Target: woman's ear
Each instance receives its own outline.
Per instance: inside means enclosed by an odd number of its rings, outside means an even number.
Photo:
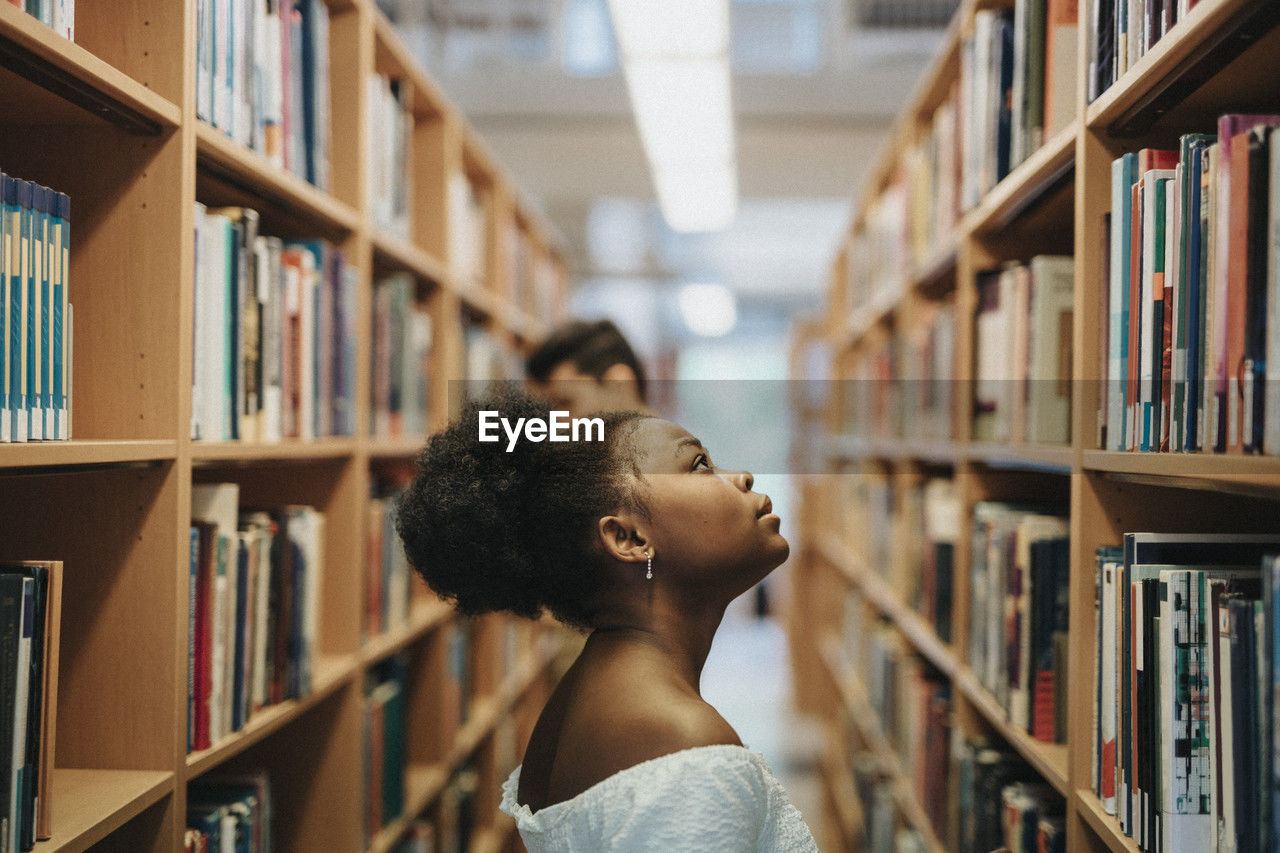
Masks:
[[[625,562],[646,562],[652,547],[645,532],[637,524],[635,520],[625,514],[601,517],[598,523],[598,535],[607,555],[614,559]]]

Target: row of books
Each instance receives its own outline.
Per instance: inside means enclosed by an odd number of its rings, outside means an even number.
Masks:
[[[264,769],[241,774],[221,774],[202,777],[188,784],[184,845],[185,853],[269,853],[272,849],[272,796],[270,776]]]
[[[24,10],[60,35],[74,41],[75,0],[7,0],[11,5]]]
[[[858,849],[871,853],[924,853],[928,848],[918,829],[905,825],[895,795],[896,781],[891,769],[885,767],[879,756],[868,752],[856,753],[851,762],[854,780],[854,790],[860,802],[863,815],[861,844]]]
[[[362,704],[363,760],[362,789],[365,801],[364,839],[366,848],[381,829],[401,816],[405,806],[407,662],[402,654],[390,657],[367,673]]]
[[[330,107],[329,12],[324,0],[198,0],[196,9],[197,61],[196,76],[197,116],[271,162],[326,191],[330,183]]]
[[[48,839],[51,834],[51,776],[54,765],[63,564],[57,561],[31,561],[23,562],[0,562],[0,850],[8,852],[32,850],[36,840]]]
[[[1109,240],[1107,284],[1106,391],[1102,411],[1102,446],[1112,450],[1280,453],[1280,244],[1280,147],[1276,136],[1280,115],[1226,115],[1220,117],[1216,134],[1183,135],[1177,150],[1146,149],[1117,158],[1112,165],[1112,208],[1106,233]]]
[[[978,679],[1006,710],[1010,723],[1027,731],[1038,741],[1066,743],[1067,639],[1069,612],[1069,530],[1067,518],[1055,509],[984,500],[974,505],[970,578],[970,611],[968,664]]]
[[[1016,0],[1014,10],[981,9],[975,13],[972,33],[962,46],[960,81],[962,155],[961,160],[961,201],[964,209],[972,208],[1005,176],[1040,147],[1044,140],[1070,124],[1075,112],[1075,92],[1077,45],[1077,0]]]
[[[1275,646],[1280,604],[1280,536],[1125,533],[1122,545],[1097,549],[1097,707],[1095,720],[1094,787],[1106,811],[1115,815],[1123,830],[1148,852],[1275,850],[1280,802],[1275,688],[1280,685],[1280,659]]]
[[[358,275],[337,248],[321,240],[288,241],[260,234],[258,212],[247,208],[208,208],[197,202],[193,347],[192,438],[202,440],[278,441],[284,438],[309,438],[350,435],[354,433],[354,409]]]
[[[433,339],[433,326],[430,312],[424,300],[419,299],[415,279],[407,273],[399,273],[375,281],[373,302],[372,367],[372,434],[379,437],[425,436],[427,428],[428,383],[428,361]]]
[[[1195,7],[1200,0],[1088,0],[1086,26],[1087,96],[1090,103],[1100,96]]]
[[[488,215],[487,194],[465,174],[456,171],[449,176],[447,186],[447,200],[449,263],[458,285],[463,288],[484,289],[488,272],[487,252],[489,248],[487,222]]]
[[[72,309],[69,300],[70,197],[38,184],[0,173],[0,351],[0,442],[69,439],[71,434],[70,389],[71,385]]]
[[[911,323],[892,336],[885,336],[869,344],[851,368],[849,380],[845,385],[846,431],[856,435],[884,438],[922,440],[949,440],[953,435],[954,381],[956,352],[954,299],[948,298],[942,301],[922,303]]]
[[[365,637],[394,632],[408,623],[414,573],[395,528],[397,493],[393,491],[385,495],[375,495],[368,502],[368,545],[366,565],[366,582]]]
[[[930,478],[906,489],[903,495],[902,516],[907,529],[902,539],[905,555],[907,603],[932,625],[939,639],[949,643],[952,638],[952,599],[956,545],[960,535],[961,505],[955,482],[946,478]]]
[[[193,484],[189,566],[188,671],[188,751],[203,750],[244,727],[254,713],[267,706],[308,695],[312,689],[314,661],[319,647],[319,615],[324,556],[325,515],[309,506],[291,506],[260,509],[242,508],[237,483]]]
[[[1070,444],[1074,260],[1068,256],[1035,256],[1027,264],[1011,263],[998,270],[978,274],[978,305],[975,323],[974,439],[981,441]]]
[[[953,754],[957,785],[958,844],[954,847],[961,853],[984,853],[1001,847],[1015,853],[1066,853],[1066,836],[1064,820],[1065,804],[1061,796],[1038,777],[1025,759],[1006,745],[979,736],[954,739]]]
[[[408,101],[411,92],[405,82],[374,73],[368,80],[368,169],[367,184],[368,204],[374,225],[403,239],[408,239],[412,191],[412,171],[408,165],[413,123]]]

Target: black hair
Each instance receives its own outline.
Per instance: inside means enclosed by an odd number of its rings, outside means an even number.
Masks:
[[[497,442],[479,442],[479,412],[492,409],[514,424],[516,418],[549,418],[548,406],[522,393],[507,392],[466,406],[459,418],[429,440],[417,459],[415,477],[397,504],[396,526],[410,563],[437,594],[454,603],[459,612],[471,615],[501,610],[536,619],[544,608],[563,623],[583,631],[592,628],[592,605],[608,581],[596,532],[600,517],[625,509],[647,514],[637,486],[639,472],[630,435],[642,413],[607,412],[596,415],[604,421],[604,441],[534,442],[520,439],[509,453],[505,435]]]
[[[566,361],[572,362],[580,372],[601,380],[607,370],[616,364],[623,364],[632,370],[636,378],[638,397],[647,402],[645,371],[631,346],[613,321],[605,319],[596,321],[571,321],[554,330],[527,359],[526,372],[535,381],[547,383],[553,370]]]

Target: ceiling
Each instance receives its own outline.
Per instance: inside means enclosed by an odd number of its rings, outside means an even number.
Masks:
[[[733,90],[740,196],[739,217],[729,232],[713,235],[673,235],[661,221],[622,75],[617,69],[605,0],[382,0],[413,51],[468,116],[534,207],[541,209],[566,241],[575,281],[582,287],[599,278],[623,276],[665,283],[714,277],[745,298],[777,299],[779,294],[810,300],[823,288],[834,246],[862,181],[880,154],[890,124],[941,39],[939,30],[869,30],[856,24],[858,0],[733,0]],[[947,5],[947,0],[917,0],[916,6]]]

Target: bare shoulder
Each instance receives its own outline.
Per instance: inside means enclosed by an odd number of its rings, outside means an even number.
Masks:
[[[574,736],[562,738],[551,785],[549,801],[554,802],[569,798],[616,773],[646,761],[691,748],[718,745],[743,745],[733,727],[710,705],[696,696],[636,696],[632,702],[619,702],[593,709],[591,724],[569,728]]]

